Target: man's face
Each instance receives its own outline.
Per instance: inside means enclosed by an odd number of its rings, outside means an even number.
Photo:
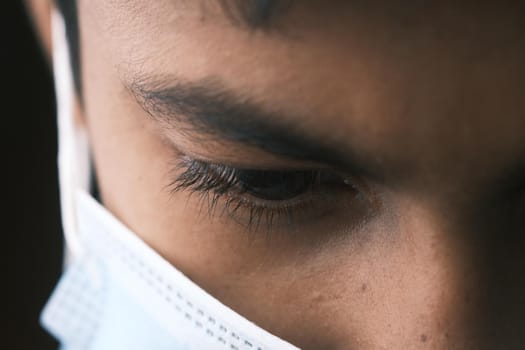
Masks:
[[[519,349],[525,344],[525,253],[525,98],[525,33],[522,8],[451,1],[411,2],[401,5],[388,1],[296,1],[276,8],[270,19],[256,28],[249,27],[231,1],[135,0],[80,0],[78,5],[84,106],[81,115],[89,130],[103,203],[153,248],[211,294],[262,327],[300,347],[308,349]]]

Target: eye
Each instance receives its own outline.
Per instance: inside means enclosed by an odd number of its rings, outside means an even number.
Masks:
[[[242,192],[257,198],[268,200],[277,201],[289,200],[315,189],[316,186],[340,183],[343,187],[345,180],[337,176],[321,170],[282,171],[241,170],[237,170],[236,180],[241,188]]]
[[[218,205],[225,206],[221,213],[227,213],[236,221],[250,227],[262,223],[270,227],[277,223],[284,222],[290,224],[320,216],[338,207],[344,207],[337,201],[340,197],[346,200],[353,199],[359,192],[348,178],[338,173],[325,169],[291,170],[269,170],[236,168],[222,164],[209,163],[185,157],[177,166],[175,170],[176,175],[171,187],[173,192],[185,190],[190,192],[199,194],[202,199],[207,201],[209,213],[213,213]]]

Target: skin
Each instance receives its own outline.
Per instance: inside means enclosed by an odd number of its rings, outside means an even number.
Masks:
[[[302,1],[276,20],[276,31],[250,31],[234,25],[211,0],[203,7],[194,2],[130,0],[79,0],[82,57],[83,103],[77,118],[88,128],[103,202],[108,209],[176,267],[221,301],[263,328],[305,349],[520,349],[525,343],[525,253],[525,171],[525,66],[523,12],[511,2],[488,5],[454,1],[425,1],[426,7],[394,5],[386,1],[372,4]],[[321,165],[278,157],[253,148],[214,138],[199,141],[175,128],[166,128],[145,112],[124,84],[136,78],[165,75],[191,83],[212,77],[227,88],[290,115],[303,116],[286,120],[323,140],[329,140],[373,162],[381,175],[356,179],[361,196],[345,190],[328,192],[328,198],[298,217],[292,228],[279,221],[267,236],[257,228],[251,233],[242,223],[248,213],[240,211],[235,221],[227,215],[203,213],[198,197],[186,191],[171,193],[167,187],[174,177],[173,163],[187,155],[212,162],[239,165],[245,168],[309,168]],[[49,7],[36,0],[29,2],[44,43],[49,52]],[[330,215],[315,215],[330,205]]]

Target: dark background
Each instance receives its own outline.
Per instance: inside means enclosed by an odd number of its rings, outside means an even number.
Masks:
[[[35,36],[21,0],[4,1],[0,15],[0,26],[2,38],[0,45],[0,83],[1,89],[0,94],[2,181],[1,211],[2,215],[1,242],[2,271],[0,286],[2,292],[0,316],[2,321],[0,343],[0,349],[57,349],[56,343],[39,327],[39,314],[59,277],[61,268],[62,246],[58,200],[56,157],[56,130],[54,98],[51,74]]]

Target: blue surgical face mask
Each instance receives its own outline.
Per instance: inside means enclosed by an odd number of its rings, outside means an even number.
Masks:
[[[83,129],[73,122],[73,89],[63,20],[60,14],[53,12],[54,66],[57,94],[59,134],[59,169],[63,223],[67,246],[65,272],[44,310],[41,317],[42,325],[60,341],[64,349],[125,350],[234,349],[298,349],[292,345],[272,335],[233,311],[196,285],[149,247],[90,196],[88,189],[90,170],[87,138]]]

